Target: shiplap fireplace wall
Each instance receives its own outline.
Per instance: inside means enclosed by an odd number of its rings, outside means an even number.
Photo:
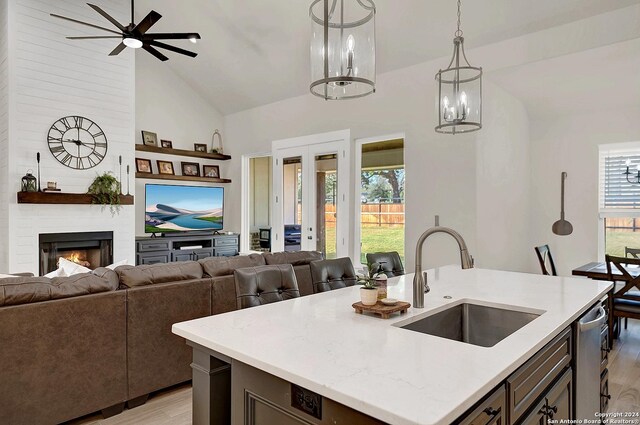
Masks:
[[[127,164],[134,168],[135,114],[135,60],[133,51],[125,51],[117,57],[107,56],[118,40],[76,41],[65,40],[65,36],[96,35],[92,29],[50,17],[50,12],[105,26],[109,25],[82,0],[4,0],[0,9],[0,272],[38,272],[38,234],[51,233],[114,231],[114,260],[134,260],[134,206],[123,206],[118,214],[112,215],[108,208],[90,205],[43,205],[17,204],[16,193],[20,187],[20,178],[30,169],[36,172],[36,153],[40,151],[42,158],[41,171],[43,188],[47,181],[56,181],[63,192],[84,193],[97,174],[109,171],[119,174],[118,157],[122,156],[125,170]],[[70,169],[57,162],[48,149],[46,136],[50,127],[57,119],[70,115],[80,115],[91,119],[101,126],[109,141],[107,155],[103,162],[93,169],[81,171]],[[129,22],[130,3],[126,0],[102,0],[100,6],[122,22]],[[131,190],[135,188],[132,171]]]

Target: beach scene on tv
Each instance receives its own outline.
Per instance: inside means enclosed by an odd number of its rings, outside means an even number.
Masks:
[[[185,186],[155,185],[146,185],[146,191],[145,229],[146,233],[159,233],[193,231],[221,230],[223,226],[223,214],[224,188]]]

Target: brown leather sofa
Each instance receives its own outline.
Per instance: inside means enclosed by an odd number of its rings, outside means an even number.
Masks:
[[[4,365],[0,374],[0,422],[15,424],[55,424],[101,410],[106,417],[121,412],[126,401],[131,408],[144,403],[150,393],[191,379],[191,351],[182,338],[171,333],[172,323],[236,310],[236,292],[233,274],[235,269],[270,264],[293,264],[301,295],[310,295],[313,288],[309,263],[323,258],[318,252],[298,252],[229,257],[213,257],[194,262],[119,267],[115,270],[99,269],[91,273],[65,278],[18,277],[0,280],[0,362]]]

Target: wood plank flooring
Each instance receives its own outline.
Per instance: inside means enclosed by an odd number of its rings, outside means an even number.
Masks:
[[[611,398],[608,412],[640,412],[640,321],[630,319],[628,329],[622,330],[620,338],[615,341],[614,348],[610,354],[609,373]],[[91,424],[110,425],[191,425],[191,411],[192,393],[190,384],[186,384],[153,394],[146,404],[131,410],[126,410],[121,414],[105,420],[98,414],[87,416],[67,423],[66,425],[87,425]]]

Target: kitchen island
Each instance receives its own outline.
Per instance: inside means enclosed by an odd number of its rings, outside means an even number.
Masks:
[[[356,314],[350,305],[359,300],[359,287],[347,288],[177,324],[172,327],[174,333],[185,338],[194,349],[194,424],[213,422],[221,407],[229,404],[233,365],[245,365],[304,389],[383,422],[394,424],[450,424],[489,394],[544,347],[562,334],[577,319],[611,290],[611,283],[588,281],[584,279],[546,276],[480,269],[461,270],[458,266],[448,266],[428,271],[431,292],[425,295],[425,309],[410,308],[407,313],[384,320],[374,316]],[[540,316],[491,347],[484,347],[411,331],[398,326],[466,302],[501,308],[508,308]],[[412,275],[389,279],[387,296],[412,302]],[[245,423],[242,413],[235,409],[232,423]],[[244,400],[231,400],[234,406]]]

